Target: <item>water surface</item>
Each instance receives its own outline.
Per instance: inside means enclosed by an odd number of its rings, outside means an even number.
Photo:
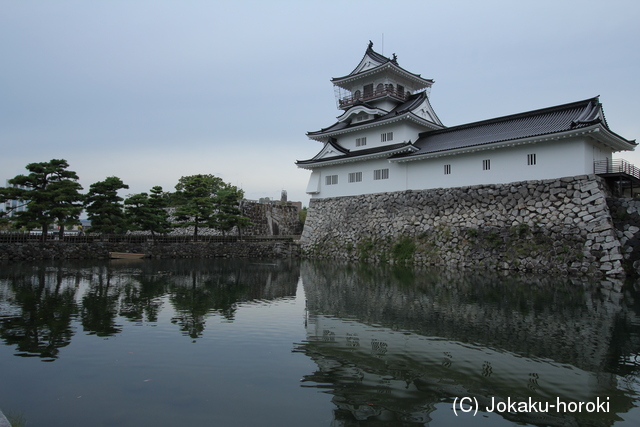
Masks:
[[[533,276],[514,277],[486,273],[410,270],[292,260],[161,260],[1,264],[0,273],[0,409],[30,426],[241,426],[401,426],[514,425],[639,425],[640,295],[631,284]],[[530,399],[542,402],[588,402],[609,398],[607,412],[489,413],[486,409],[493,402]],[[481,409],[476,416],[453,411],[453,401],[465,397],[474,400]]]

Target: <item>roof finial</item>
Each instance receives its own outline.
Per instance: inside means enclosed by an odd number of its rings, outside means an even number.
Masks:
[[[371,40],[369,40],[368,49],[372,49],[373,43]]]
[[[397,56],[394,52],[392,55],[392,62],[397,64]]]

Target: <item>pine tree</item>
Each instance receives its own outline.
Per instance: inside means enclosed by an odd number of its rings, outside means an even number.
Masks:
[[[214,197],[224,185],[223,179],[210,175],[204,175],[200,174],[191,176],[181,177],[176,187],[177,193],[177,199],[182,201],[182,204],[178,205],[175,210],[174,215],[180,227],[194,226],[194,240],[197,239],[199,225],[210,225],[214,220],[215,210],[214,201]]]
[[[0,188],[0,201],[13,200],[18,200],[22,202],[16,207],[25,206],[26,210],[15,212],[12,218],[15,226],[30,229],[41,227],[43,240],[46,240],[49,226],[57,221],[60,227],[60,237],[64,236],[64,226],[79,223],[78,219],[82,211],[82,206],[83,195],[78,192],[83,188],[77,181],[79,176],[73,171],[67,170],[69,163],[63,159],[53,159],[48,162],[30,163],[25,167],[30,173],[26,175],[19,175],[7,181],[12,187]]]
[[[133,195],[129,197],[125,200],[125,213],[129,227],[133,230],[150,231],[155,240],[155,233],[167,233],[171,228],[171,224],[168,219],[169,215],[166,209],[166,200],[162,194],[162,187],[156,186],[151,189],[151,195],[145,192]]]
[[[122,203],[123,199],[117,195],[118,190],[123,189],[129,189],[128,185],[124,184],[120,178],[113,176],[90,185],[88,193],[86,197],[85,204],[88,218],[91,222],[90,232],[96,232],[106,234],[111,234],[122,233],[126,231],[126,223]]]

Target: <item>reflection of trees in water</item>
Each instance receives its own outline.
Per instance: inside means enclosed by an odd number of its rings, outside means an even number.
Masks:
[[[116,276],[106,266],[96,270],[90,280],[88,289],[82,298],[81,311],[81,319],[84,331],[100,336],[112,336],[122,331],[121,326],[116,324],[116,318],[119,306],[119,302],[123,287],[120,276]]]
[[[216,314],[230,322],[234,320],[239,303],[261,300],[270,300],[294,296],[300,269],[297,263],[290,264],[282,261],[275,263],[262,263],[246,260],[238,260],[222,262],[212,262],[208,259],[205,265],[200,265],[189,273],[172,277],[171,300],[176,312],[171,322],[177,323],[185,334],[192,338],[200,337],[205,327],[206,318]]]
[[[136,275],[135,279],[131,278],[125,283],[121,294],[119,314],[131,321],[136,322],[157,322],[159,312],[162,306],[161,297],[167,292],[168,284],[166,277],[158,276]]]
[[[40,266],[27,272],[21,268],[13,269],[7,269],[6,274],[2,278],[7,284],[11,294],[8,298],[14,309],[15,315],[0,315],[0,336],[7,345],[15,345],[19,356],[38,356],[48,361],[53,360],[58,357],[59,349],[68,345],[74,333],[71,323],[77,313],[77,307],[75,301],[75,287],[65,286],[65,282],[76,279],[73,274],[58,270],[50,274],[44,266]]]
[[[232,322],[239,303],[257,300],[270,300],[294,296],[300,271],[296,260],[282,260],[271,262],[259,262],[247,260],[204,260],[149,260],[133,262],[91,261],[5,264],[0,270],[0,338],[9,345],[14,345],[24,355],[56,358],[60,347],[68,345],[74,333],[71,322],[78,318],[85,332],[99,336],[112,336],[122,331],[121,317],[133,322],[156,322],[165,297],[168,293],[177,313],[173,319],[187,335],[195,338],[202,334],[207,318],[216,314]]]

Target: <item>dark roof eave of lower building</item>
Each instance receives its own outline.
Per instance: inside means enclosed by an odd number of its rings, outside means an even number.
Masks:
[[[297,161],[296,164],[299,168],[306,169],[311,169],[334,165],[338,164],[349,163],[365,160],[369,160],[379,158],[389,157],[406,152],[416,151],[418,149],[410,143],[402,147],[387,151],[385,151],[358,156],[341,156],[341,157],[307,163],[309,161]]]

